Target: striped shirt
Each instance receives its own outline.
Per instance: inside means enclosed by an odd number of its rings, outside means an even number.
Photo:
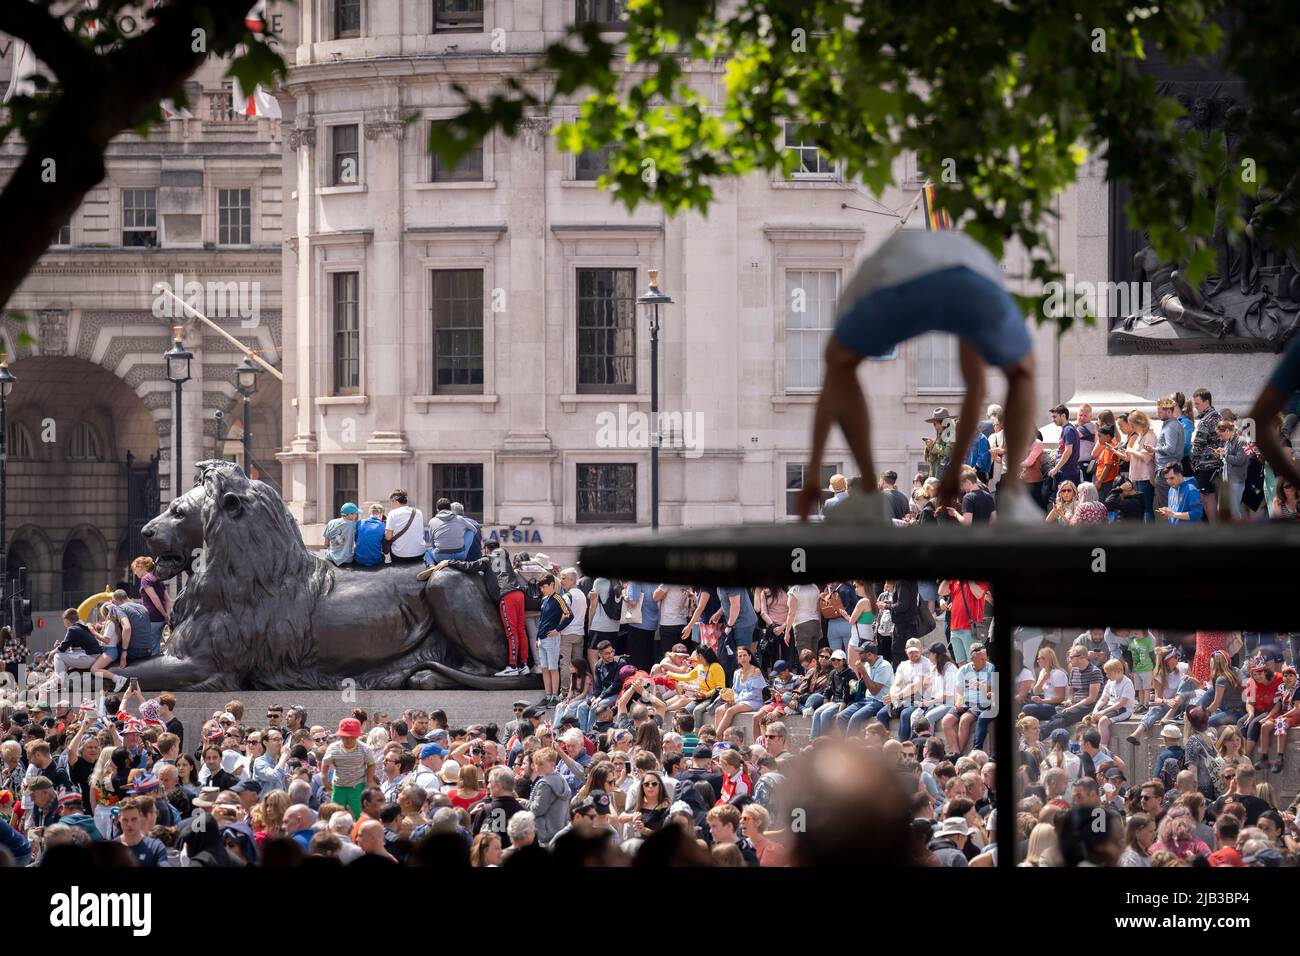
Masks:
[[[1077,704],[1084,700],[1088,697],[1090,686],[1094,684],[1102,685],[1105,681],[1102,671],[1094,663],[1089,662],[1087,666],[1081,669],[1072,669],[1069,676],[1070,694],[1071,703]]]
[[[323,762],[333,765],[334,770],[333,785],[340,787],[354,787],[366,781],[366,768],[375,766],[375,758],[366,745],[359,741],[354,749],[349,751],[344,748],[342,741],[336,740],[327,747]]]

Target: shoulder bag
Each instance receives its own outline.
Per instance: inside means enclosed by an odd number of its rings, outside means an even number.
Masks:
[[[407,531],[413,522],[415,517],[415,511],[413,507],[407,520],[400,531],[396,532],[391,540],[384,537],[381,541],[381,549],[384,554],[390,554],[393,541],[403,536]]]
[[[640,624],[643,622],[642,609],[642,603],[646,598],[646,592],[642,589],[640,600],[634,605],[627,602],[625,594],[619,621],[620,625],[631,624]]]
[[[833,589],[826,592],[821,592],[819,598],[819,606],[820,614],[823,619],[839,619],[844,607],[843,603],[838,593]]]

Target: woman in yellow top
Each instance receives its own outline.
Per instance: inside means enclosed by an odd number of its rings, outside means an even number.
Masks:
[[[725,672],[712,648],[701,645],[691,655],[692,668],[677,670],[664,667],[663,676],[675,678],[677,692],[665,702],[668,712],[690,708],[696,728],[700,727],[709,703],[718,691],[726,687]]]

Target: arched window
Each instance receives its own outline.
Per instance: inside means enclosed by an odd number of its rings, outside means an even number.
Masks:
[[[90,461],[99,461],[103,460],[99,439],[94,429],[89,423],[80,422],[74,430],[69,448],[68,456],[69,460]]]
[[[16,421],[8,423],[5,436],[7,458],[14,460],[30,460],[33,456],[33,445],[30,434],[22,423]]]

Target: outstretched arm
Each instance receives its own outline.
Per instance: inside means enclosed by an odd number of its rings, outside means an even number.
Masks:
[[[868,432],[869,426],[866,399],[856,376],[856,369],[862,358],[832,339],[828,341],[824,357],[824,379],[814,415],[811,457],[798,503],[799,519],[806,522],[821,494],[820,471],[826,443],[832,423],[839,425],[859,467],[862,491],[873,492],[876,486]]]
[[[1280,435],[1271,423],[1289,398],[1273,385],[1265,385],[1249,414],[1256,424],[1255,441],[1262,456],[1273,468],[1275,473],[1285,478],[1294,485],[1300,486],[1300,470],[1290,452],[1282,443]]]

